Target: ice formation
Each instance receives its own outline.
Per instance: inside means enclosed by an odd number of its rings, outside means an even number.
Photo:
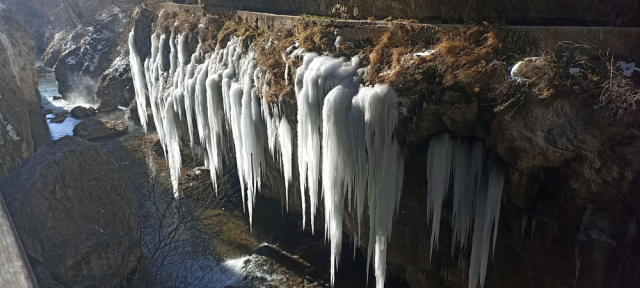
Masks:
[[[131,65],[140,117],[146,130],[147,108],[151,108],[156,128],[167,157],[175,196],[179,197],[178,185],[182,161],[180,151],[183,137],[188,139],[190,148],[201,147],[214,184],[226,162],[234,162],[239,177],[243,202],[251,220],[268,156],[281,166],[285,181],[287,204],[289,189],[293,183],[293,164],[298,168],[305,227],[308,213],[313,232],[317,207],[323,204],[324,212],[325,234],[331,246],[331,279],[333,285],[341,251],[343,212],[354,212],[360,225],[367,206],[369,215],[368,262],[373,262],[377,287],[384,287],[387,244],[391,235],[393,219],[398,211],[404,173],[404,154],[395,137],[396,124],[401,101],[390,86],[364,87],[358,73],[359,59],[338,58],[308,53],[294,45],[281,55],[287,64],[285,73],[286,85],[293,85],[297,98],[297,119],[287,119],[278,104],[259,97],[271,88],[267,86],[269,74],[256,65],[254,48],[245,46],[238,38],[231,38],[226,46],[205,55],[200,44],[191,55],[186,35],[174,32],[170,34],[154,33],[151,38],[151,50],[147,59],[141,59],[133,30],[129,39]],[[432,220],[431,252],[437,251],[442,209],[449,190],[453,195],[453,251],[471,249],[469,288],[483,285],[491,244],[495,245],[498,226],[504,171],[503,165],[483,141],[450,137],[446,133],[434,137],[429,148],[428,171],[428,218]],[[290,57],[303,61],[295,73],[291,73]],[[289,120],[297,120],[297,126],[291,127]],[[360,230],[355,243],[359,244]]]
[[[437,249],[437,243],[439,236],[441,211],[449,186],[453,184],[453,214],[452,218],[453,236],[452,250],[456,247],[466,248],[472,221],[474,226],[472,238],[469,274],[469,288],[483,287],[485,279],[488,260],[492,242],[494,252],[496,243],[504,178],[504,165],[483,141],[459,138],[453,139],[446,132],[433,137],[430,143],[428,158],[428,197],[427,214],[432,221],[431,252]]]

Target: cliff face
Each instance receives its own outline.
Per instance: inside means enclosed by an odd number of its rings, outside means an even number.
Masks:
[[[400,275],[411,287],[469,287],[469,248],[453,248],[451,193],[444,201],[439,246],[431,255],[431,224],[426,215],[429,183],[427,176],[428,149],[433,137],[444,131],[454,137],[486,143],[507,164],[495,250],[488,255],[486,287],[639,287],[640,239],[635,233],[640,215],[638,181],[640,148],[637,144],[639,119],[631,106],[615,106],[626,96],[638,95],[640,71],[628,73],[617,67],[609,72],[618,88],[612,89],[593,77],[597,60],[571,60],[572,54],[532,55],[529,50],[544,51],[538,44],[545,41],[516,29],[484,27],[441,29],[433,33],[411,25],[390,25],[384,35],[347,43],[334,44],[341,27],[318,27],[304,23],[291,30],[270,34],[259,29],[270,29],[263,23],[245,25],[227,22],[219,34],[197,30],[200,13],[189,11],[187,19],[197,19],[184,23],[168,17],[169,26],[158,29],[168,40],[171,29],[181,29],[190,38],[202,37],[203,43],[212,42],[224,47],[231,34],[242,38],[233,57],[241,58],[253,44],[258,70],[248,72],[268,85],[255,90],[271,103],[277,103],[277,111],[293,126],[293,135],[299,135],[295,128],[300,118],[294,85],[295,69],[301,69],[302,59],[284,56],[282,63],[276,63],[284,51],[289,54],[299,47],[333,56],[361,56],[362,65],[367,66],[366,84],[383,83],[391,85],[403,100],[406,114],[400,115],[395,133],[405,154],[402,196],[387,251],[388,273]],[[267,156],[260,192],[269,198],[285,200],[285,184],[280,161]],[[151,55],[149,40],[153,13],[143,10],[136,22],[134,42],[143,61]],[[368,249],[369,221],[366,215],[359,228],[356,215],[346,210],[343,221],[346,233],[364,243],[362,250]],[[288,187],[288,208],[301,214],[303,205],[299,186],[298,151],[294,144],[292,182]],[[188,142],[186,119],[181,118],[182,140]],[[170,117],[189,111],[169,106]],[[324,227],[321,204],[315,227]],[[265,132],[269,124],[267,116],[252,115],[263,122]],[[229,148],[225,157],[234,163],[234,149]],[[196,54],[194,65],[203,65]],[[201,102],[195,102],[194,109],[202,108]],[[227,130],[226,137],[239,137]],[[165,55],[171,47],[165,41]],[[171,95],[165,102],[174,105]]]
[[[4,176],[34,151],[28,111],[40,109],[40,99],[37,87],[37,78],[34,63],[35,46],[28,32],[18,24],[16,20],[12,18],[7,10],[0,8],[0,64],[0,84],[0,140],[0,176]]]

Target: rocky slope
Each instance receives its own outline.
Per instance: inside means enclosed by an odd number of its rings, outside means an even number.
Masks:
[[[40,110],[40,99],[37,87],[37,78],[35,69],[33,65],[35,50],[34,43],[27,31],[19,25],[6,9],[0,7],[0,56],[0,162],[0,177],[7,174],[29,155],[34,151],[28,110]]]
[[[7,177],[0,182],[0,187],[32,266],[40,287],[87,287],[99,282],[101,287],[120,287],[126,280],[126,276],[136,269],[142,254],[137,204],[126,180],[115,163],[98,146],[80,138],[68,137],[49,142],[27,159]]]

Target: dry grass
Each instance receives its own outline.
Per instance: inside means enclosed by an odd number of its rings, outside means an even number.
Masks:
[[[216,41],[218,33],[221,29],[223,25],[224,21],[222,18],[217,15],[207,15],[206,17],[202,18],[198,27],[196,31],[198,35],[203,42],[203,49],[206,53],[214,51],[217,43]]]
[[[234,20],[228,20],[224,22],[224,25],[220,31],[217,36],[217,40],[218,46],[222,48],[226,47],[227,43],[231,38],[231,36],[235,36],[240,38],[244,40],[245,47],[247,46],[256,39],[267,32],[259,28],[258,30],[257,24],[251,25],[244,23],[240,23]]]
[[[421,25],[391,23],[389,29],[377,42],[370,55],[370,68],[368,81],[373,84],[380,83],[385,83],[397,87],[394,85],[403,86],[403,82],[414,82],[410,80],[423,80],[421,79],[405,79],[413,75],[421,74],[416,72],[424,69],[427,63],[421,59],[413,60],[410,65],[404,65],[403,60],[405,56],[415,52],[423,51],[427,47],[433,44],[435,40],[436,34]],[[388,74],[382,73],[386,71],[394,71],[394,73]]]
[[[572,75],[573,85],[577,85],[582,89],[581,94],[591,101],[594,107],[599,108],[600,119],[612,122],[626,122],[630,120],[639,119],[636,115],[637,108],[640,103],[640,77],[638,73],[629,77],[624,75],[620,66],[617,57],[607,49],[587,43],[563,42],[558,45],[563,48],[565,52],[567,65],[580,69],[580,73]]]
[[[289,85],[285,85],[284,77],[287,64],[281,54],[289,47],[293,46],[296,38],[294,32],[290,30],[286,30],[264,35],[257,40],[256,51],[256,63],[270,76],[266,78],[265,83],[268,87],[264,95],[260,95],[265,98],[270,102],[274,102],[280,98],[290,101],[295,101],[295,95],[293,87],[293,80],[290,80]],[[288,59],[291,70],[299,66],[298,60],[293,59]],[[292,79],[296,71],[290,71],[289,79]]]
[[[457,30],[443,36],[441,42],[435,47],[434,60],[438,67],[439,72],[442,77],[442,83],[446,88],[456,84],[462,86],[467,92],[474,93],[482,91],[486,91],[495,86],[502,83],[507,79],[505,64],[492,64],[495,59],[500,59],[501,52],[503,44],[501,40],[501,35],[497,30],[476,27],[472,28],[465,28]]]
[[[297,32],[297,36],[300,41],[300,47],[308,51],[321,53],[325,51],[330,51],[332,47],[335,42],[335,37],[334,33],[333,28],[323,26],[314,22],[309,22],[302,20],[298,23]]]
[[[200,23],[201,17],[191,13],[183,12],[176,17],[176,21],[174,25],[174,30],[178,32],[186,33],[190,33],[197,30]]]

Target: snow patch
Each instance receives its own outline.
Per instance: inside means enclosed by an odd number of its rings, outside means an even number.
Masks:
[[[434,51],[436,50],[426,50],[422,52],[414,53],[413,56],[414,58],[423,57],[429,56],[430,55],[436,52]]]
[[[529,79],[527,79],[521,75],[522,71],[520,70],[524,62],[536,62],[539,57],[528,57],[530,58],[526,58],[522,61],[517,62],[515,65],[509,68],[510,72],[509,82],[510,81],[518,81],[518,82],[522,81],[526,81]]]
[[[5,125],[5,130],[9,138],[10,139],[14,141],[18,141],[21,139],[18,135],[13,126],[7,122],[2,114],[0,114],[0,122],[4,127]],[[2,143],[0,143],[0,144],[4,144]]]

